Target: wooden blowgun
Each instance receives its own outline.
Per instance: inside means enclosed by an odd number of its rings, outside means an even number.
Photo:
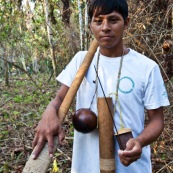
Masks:
[[[79,87],[89,67],[91,63],[98,46],[98,44],[96,40],[94,39],[90,46],[86,55],[70,87],[59,109],[58,113],[57,113],[61,122],[62,123],[65,118],[68,111],[76,94]],[[45,173],[47,170],[51,161],[51,158],[49,157],[48,146],[48,145],[47,142],[39,155],[36,160],[33,160],[31,156],[33,155],[31,153],[31,155],[24,168],[22,173]],[[54,139],[54,152],[56,149],[58,144],[58,140],[56,136]],[[32,153],[34,153],[34,149],[33,151]]]

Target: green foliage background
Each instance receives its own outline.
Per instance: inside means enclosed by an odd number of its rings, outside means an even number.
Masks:
[[[55,95],[59,87],[53,75],[52,61],[50,51],[50,45],[48,39],[47,26],[44,9],[44,0],[29,0],[36,3],[33,12],[28,4],[22,6],[22,0],[0,0],[0,151],[1,155],[0,160],[0,173],[17,173],[21,172],[32,150],[31,146],[34,135],[34,131],[37,124],[48,103]],[[152,155],[153,173],[169,173],[173,172],[173,140],[172,136],[173,116],[173,107],[172,109],[173,95],[172,79],[173,73],[166,66],[164,56],[173,55],[173,25],[172,20],[173,2],[168,0],[133,0],[128,2],[131,21],[130,25],[124,36],[124,41],[126,45],[146,55],[154,60],[160,65],[167,89],[171,105],[164,110],[165,114],[165,130],[158,140],[152,144]],[[52,6],[49,16],[51,19],[51,28],[53,35],[53,45],[55,49],[55,57],[56,57],[58,73],[64,68],[74,55],[80,48],[79,12],[77,0],[69,0],[70,4],[68,8],[70,11],[70,23],[65,23],[63,19],[64,9],[63,0],[49,0],[49,6]],[[58,163],[59,171],[63,173],[70,172],[73,135],[73,127],[71,121],[71,115],[74,110],[74,104],[73,102],[63,126],[66,132],[66,137],[63,146],[59,146],[55,156]],[[85,29],[85,33],[84,46],[93,39],[87,27]],[[84,21],[85,15],[85,9],[87,1],[80,0]],[[10,78],[8,78],[9,85],[7,87],[5,79],[6,75],[6,69]],[[38,67],[38,72],[33,68],[33,64],[37,59]],[[168,43],[168,50],[164,49],[165,42]],[[168,61],[173,70],[173,61]],[[8,64],[6,67],[4,59],[8,60]],[[24,62],[28,69],[24,70]],[[48,172],[51,172],[52,166],[51,164]]]

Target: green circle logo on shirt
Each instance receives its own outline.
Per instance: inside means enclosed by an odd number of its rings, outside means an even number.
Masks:
[[[131,77],[124,76],[126,77],[122,77],[119,81],[119,91],[123,93],[127,94],[133,91],[135,85],[133,79],[129,78]]]

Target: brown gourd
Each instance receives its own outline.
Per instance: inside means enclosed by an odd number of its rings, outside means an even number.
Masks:
[[[88,133],[94,130],[97,126],[97,117],[95,113],[88,108],[84,108],[77,110],[73,115],[73,116],[72,120],[74,128],[78,131],[84,133]]]

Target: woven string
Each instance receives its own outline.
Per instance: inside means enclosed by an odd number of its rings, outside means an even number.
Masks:
[[[94,100],[94,98],[97,92],[98,86],[98,79],[96,74],[95,82],[96,86],[95,84],[95,91],[91,102],[90,107],[91,109],[91,106]],[[97,66],[96,67],[98,71],[99,62],[100,56],[100,52],[98,52],[97,61]],[[96,96],[96,98],[97,98],[97,97]]]
[[[122,111],[120,103],[118,97],[118,90],[120,82],[121,71],[122,69],[124,54],[124,50],[123,48],[123,53],[121,57],[119,69],[117,79],[116,92],[115,93],[111,93],[108,95],[114,94],[115,96],[115,100],[114,113],[116,112],[116,103],[118,103],[118,106],[120,110],[120,129],[123,129],[124,127],[122,116]]]
[[[108,95],[114,94],[115,96],[115,101],[114,112],[116,112],[116,103],[118,103],[118,106],[120,110],[120,129],[123,129],[124,127],[122,116],[122,111],[120,103],[118,97],[118,90],[120,82],[121,71],[122,69],[124,54],[124,48],[123,51],[120,61],[120,63],[117,79],[116,91],[115,93],[111,93]],[[95,90],[90,106],[90,108],[94,100],[95,94],[97,97],[98,92],[97,94],[98,86],[98,78],[96,74],[96,78],[95,83],[96,85]],[[97,64],[96,68],[98,72],[99,62],[100,56],[100,52],[98,52],[97,60]]]

